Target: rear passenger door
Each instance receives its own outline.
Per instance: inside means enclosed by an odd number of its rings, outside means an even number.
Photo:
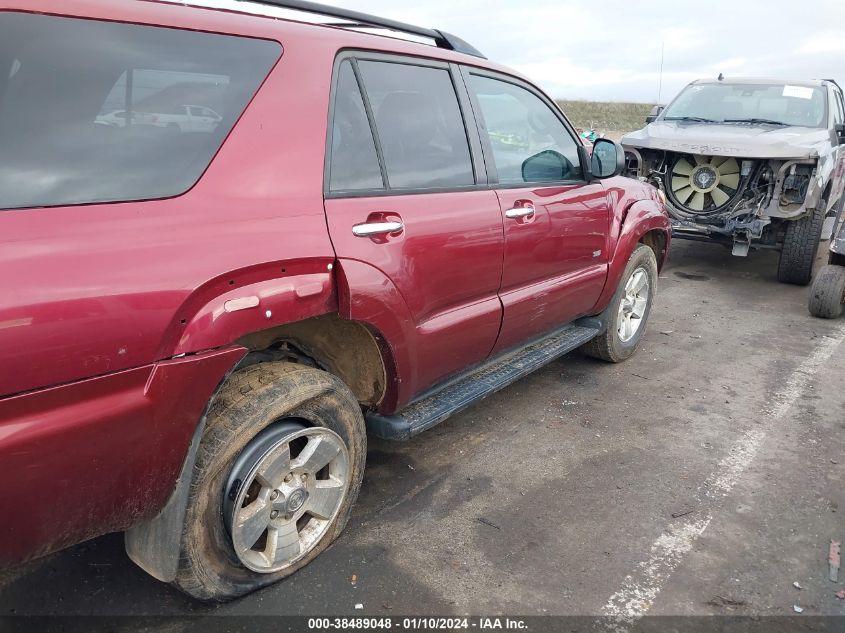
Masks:
[[[365,293],[388,294],[398,290],[412,320],[410,340],[390,341],[395,345],[408,347],[411,385],[403,384],[406,399],[441,379],[487,357],[498,335],[502,310],[497,294],[501,277],[503,250],[503,226],[496,193],[488,188],[476,129],[469,136],[463,119],[470,109],[465,93],[459,93],[460,71],[453,65],[403,57],[349,53],[336,62],[325,189],[325,204],[331,238],[342,270],[367,265],[367,284],[347,276],[352,305]]]
[[[606,192],[598,181],[588,182],[581,160],[580,142],[574,131],[545,96],[528,84],[507,76],[464,67],[464,74],[480,129],[488,171],[499,199],[505,227],[505,255],[500,295],[504,310],[502,329],[494,351],[506,350],[528,339],[552,330],[590,312],[597,302],[605,282],[608,261],[606,245],[610,216]]]

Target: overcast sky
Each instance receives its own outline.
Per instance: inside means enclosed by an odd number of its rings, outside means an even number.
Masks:
[[[832,78],[845,80],[845,0],[567,0],[429,0],[415,4],[384,0],[322,0],[331,4],[451,32],[465,39],[491,59],[514,68],[533,79],[553,97],[603,100],[656,102],[659,88],[661,43],[665,46],[661,100],[665,103],[689,81],[701,76],[759,75],[792,78]]]

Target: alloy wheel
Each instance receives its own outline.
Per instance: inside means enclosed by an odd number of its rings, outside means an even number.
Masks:
[[[245,567],[259,573],[275,572],[295,564],[310,552],[325,534],[335,518],[349,487],[349,459],[347,447],[339,435],[324,427],[307,427],[297,421],[286,421],[272,425],[257,435],[243,450],[231,470],[224,497],[224,516],[235,553]]]

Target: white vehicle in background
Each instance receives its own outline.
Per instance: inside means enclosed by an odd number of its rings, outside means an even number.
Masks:
[[[131,125],[148,125],[170,129],[180,132],[200,132],[211,133],[216,129],[221,120],[221,116],[211,109],[205,106],[191,105],[181,105],[153,112],[131,111]],[[98,116],[96,122],[117,127],[125,127],[129,118],[125,110],[117,110],[106,114]]]
[[[209,107],[194,105],[181,105],[163,112],[156,112],[152,115],[156,118],[154,125],[184,132],[201,132],[210,133],[214,131],[221,121],[221,116]]]
[[[106,114],[102,114],[97,117],[96,123],[103,125],[107,125],[115,127],[125,127],[127,123],[128,115],[125,110],[116,110]],[[131,125],[154,125],[152,114],[136,111],[131,113]]]

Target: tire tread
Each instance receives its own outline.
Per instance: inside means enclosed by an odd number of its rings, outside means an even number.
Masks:
[[[808,304],[809,311],[814,317],[833,319],[841,316],[843,309],[843,299],[845,295],[845,267],[837,265],[830,264],[823,267],[817,275],[810,292]]]
[[[798,285],[807,285],[811,280],[813,267],[823,229],[824,219],[824,209],[826,205],[822,204],[819,209],[800,219],[788,223],[778,266],[778,280],[783,283],[788,283]]]

